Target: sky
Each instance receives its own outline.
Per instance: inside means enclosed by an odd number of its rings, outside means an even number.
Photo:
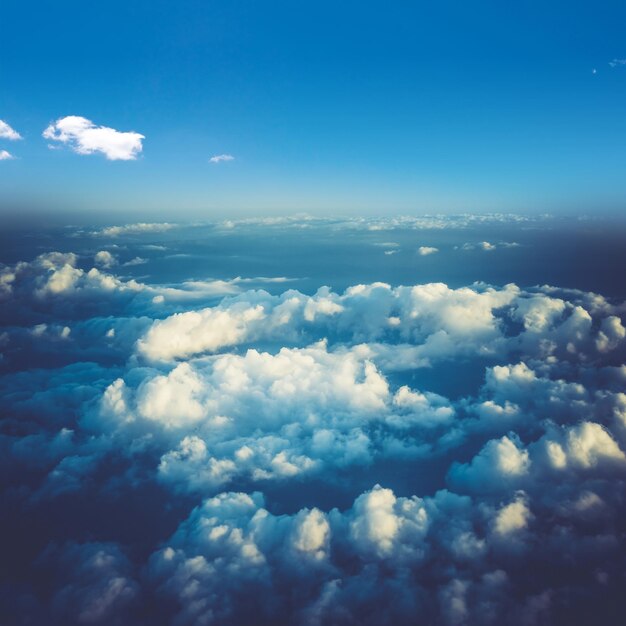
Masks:
[[[571,2],[215,2],[2,0],[0,15],[0,624],[11,626],[354,626],[478,626],[623,625],[626,612],[626,218],[626,65],[626,4]]]
[[[4,0],[0,25],[0,116],[22,139],[0,138],[0,207],[3,217],[28,214],[97,216],[132,215],[205,217],[306,212],[319,215],[513,211],[522,213],[619,214],[626,201],[623,167],[626,150],[626,80],[625,7],[623,2],[422,3],[338,2],[164,2],[160,0],[96,3]],[[83,134],[63,133],[60,121],[70,116],[83,118],[83,129],[111,128],[90,144]],[[115,154],[110,148],[118,139],[123,145]]]

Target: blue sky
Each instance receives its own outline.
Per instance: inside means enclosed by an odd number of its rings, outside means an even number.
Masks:
[[[49,211],[77,210],[92,215],[113,212],[200,216],[307,212],[324,214],[482,211],[619,212],[626,200],[626,65],[609,65],[615,59],[626,59],[626,7],[623,3],[499,2],[384,3],[376,2],[163,2],[159,1],[32,3],[5,0],[0,31],[0,117],[24,137],[19,141],[0,140],[0,147],[16,158],[0,161],[0,204],[4,213],[33,209]],[[50,123],[69,115],[84,117],[101,126],[143,134],[143,149],[136,160],[112,161],[99,154],[80,155],[58,141],[53,151],[41,134]],[[211,164],[210,156],[230,154],[234,160]]]

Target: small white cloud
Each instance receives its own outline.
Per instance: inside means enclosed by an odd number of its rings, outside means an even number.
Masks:
[[[106,227],[90,233],[91,235],[98,236],[114,237],[126,235],[133,235],[147,233],[158,233],[167,231],[176,227],[176,224],[166,223],[134,223],[118,226],[114,226]],[[159,249],[165,249],[162,245]]]
[[[609,62],[609,65],[613,68],[617,67],[626,66],[626,58],[614,58],[613,60]]]
[[[103,250],[95,253],[94,260],[95,264],[103,268],[107,269],[112,267],[117,264],[117,259],[109,251]]]
[[[5,160],[11,160],[15,158],[13,155],[6,150],[0,150],[0,161]]]
[[[100,152],[109,160],[135,160],[143,148],[142,141],[145,137],[137,132],[121,132],[109,127],[95,125],[92,121],[80,116],[66,116],[49,125],[43,132],[43,137],[48,140],[57,141],[69,146],[76,153],[85,155]]]
[[[0,120],[0,139],[17,140],[22,139],[21,135],[10,126],[9,124],[2,120]]]
[[[418,248],[418,254],[422,256],[425,256],[433,254],[438,252],[440,250],[439,249],[435,247],[426,246],[422,246]]]
[[[492,251],[501,248],[513,248],[520,247],[520,244],[516,242],[509,242],[501,241],[497,243],[493,243],[486,241],[482,241],[477,243],[467,243],[463,244],[460,248],[467,251],[472,250]]]
[[[209,160],[209,162],[214,163],[233,161],[235,157],[229,154],[222,154],[220,155],[216,155],[212,156]]]
[[[123,264],[125,267],[141,265],[148,263],[147,259],[138,256],[128,261]]]

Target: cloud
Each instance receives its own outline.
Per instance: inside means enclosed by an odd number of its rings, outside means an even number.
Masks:
[[[117,258],[108,251],[103,250],[96,253],[94,260],[95,264],[103,268],[108,269],[113,267],[118,264]]]
[[[418,254],[421,256],[425,256],[433,254],[439,252],[439,249],[435,247],[427,246],[422,246],[418,248]]]
[[[520,246],[520,244],[516,242],[503,242],[493,243],[486,241],[482,241],[477,243],[466,243],[461,246],[461,250],[479,250],[487,252],[495,250],[499,248],[515,248]]]
[[[143,148],[142,141],[145,137],[137,132],[123,132],[104,126],[98,126],[88,119],[78,116],[66,116],[49,125],[43,132],[43,137],[51,141],[59,142],[66,145],[78,154],[86,155],[96,153],[104,154],[108,160],[135,160]]]
[[[621,615],[625,551],[621,531],[626,510],[626,336],[623,304],[592,293],[548,287],[470,285],[358,283],[338,291],[328,287],[272,293],[256,288],[266,280],[277,289],[285,278],[236,278],[226,281],[176,281],[163,285],[124,278],[124,263],[147,245],[143,236],[135,248],[131,239],[110,250],[88,247],[41,254],[31,260],[0,266],[2,376],[0,380],[0,482],[11,531],[3,547],[17,570],[6,573],[13,592],[2,599],[0,621],[8,623],[177,624],[413,624],[488,624],[576,623],[583,615],[608,625]],[[150,233],[142,227],[115,233]]]
[[[11,160],[15,158],[13,155],[6,150],[2,149],[4,150],[0,150],[0,161],[5,160]]]
[[[0,120],[0,139],[6,139],[12,141],[22,139],[22,136],[10,126],[6,121]]]
[[[613,60],[609,62],[610,67],[613,67],[611,68],[626,66],[626,59],[620,58],[614,58]]]
[[[209,158],[209,162],[218,164],[217,163],[233,161],[235,157],[229,154],[222,154],[220,155],[215,155]]]
[[[44,561],[57,570],[58,577],[55,581],[56,589],[51,601],[50,612],[58,622],[87,624],[120,623],[120,619],[126,620],[139,595],[139,586],[132,576],[132,565],[116,544],[107,543],[88,543],[82,544],[70,543],[62,548],[52,548],[45,554]]]
[[[113,226],[105,227],[99,230],[89,233],[95,236],[112,237],[117,237],[127,235],[149,234],[169,231],[177,227],[177,225],[165,222],[163,223],[136,223],[117,226]]]

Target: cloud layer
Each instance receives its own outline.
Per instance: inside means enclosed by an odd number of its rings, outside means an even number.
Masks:
[[[10,530],[5,552],[15,567],[0,605],[1,620],[17,624],[414,624],[471,624],[620,623],[623,603],[626,461],[626,306],[590,292],[543,287],[473,285],[455,288],[439,282],[395,287],[383,282],[273,294],[248,284],[265,278],[152,284],[122,274],[136,256],[119,238],[164,232],[147,223],[98,230],[90,255],[53,251],[0,269],[0,297],[2,301],[0,409],[5,417],[0,437],[3,520]]]

